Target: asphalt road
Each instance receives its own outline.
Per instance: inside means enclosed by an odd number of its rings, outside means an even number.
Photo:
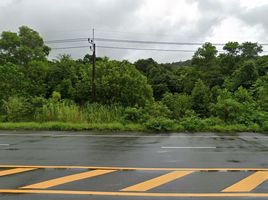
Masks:
[[[0,200],[21,200],[42,199],[51,200],[62,199],[66,200],[95,199],[114,200],[145,199],[229,199],[268,199],[268,150],[268,135],[252,133],[228,134],[201,133],[191,134],[152,134],[130,133],[58,132],[2,131],[0,131]],[[29,171],[18,172],[23,168]]]

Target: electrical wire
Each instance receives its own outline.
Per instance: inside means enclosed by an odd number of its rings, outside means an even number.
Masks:
[[[189,53],[193,53],[196,51],[194,50],[175,49],[167,49],[151,48],[143,48],[127,47],[111,46],[106,46],[98,45],[97,48],[110,49],[127,50],[132,50],[149,51],[155,51],[172,52],[178,52]],[[79,46],[75,46],[63,47],[59,47],[51,48],[52,50],[56,50],[71,49],[84,48],[88,48],[91,46],[87,45],[83,45]],[[221,52],[223,52],[222,50]]]
[[[156,41],[138,40],[131,40],[123,39],[105,38],[94,38],[95,41],[107,42],[118,43],[127,43],[146,44],[150,44],[169,45],[174,45],[193,46],[199,46],[204,44],[205,43],[191,42],[178,42],[160,41]],[[72,38],[68,39],[52,40],[48,40],[44,42],[47,44],[60,43],[79,42],[83,42],[88,41],[88,38]],[[217,46],[223,46],[226,44],[222,43],[212,43],[212,45]],[[268,43],[260,43],[261,46],[268,46]]]
[[[174,49],[165,49],[149,48],[139,48],[127,47],[111,46],[105,46],[99,45],[95,47],[98,47],[96,48],[110,49],[127,50],[134,50],[151,51],[158,51],[175,52],[185,52],[192,53],[196,51],[192,50],[188,50]],[[91,46],[87,45],[88,46],[84,45],[80,45],[82,46],[73,46],[63,47],[59,47],[51,48],[52,50],[56,50],[71,49],[84,48],[88,48]]]

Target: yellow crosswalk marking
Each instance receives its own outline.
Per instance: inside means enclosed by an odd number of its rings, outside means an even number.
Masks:
[[[223,190],[222,192],[249,192],[251,191],[264,182],[268,180],[268,172],[262,171],[258,171],[260,172],[255,172],[255,173],[242,180],[235,184]]]
[[[92,170],[94,171],[90,171],[72,175],[62,177],[46,181],[30,185],[22,187],[20,188],[25,189],[46,189],[54,186],[58,186],[59,185],[84,179],[98,176],[114,172],[115,170]]]
[[[0,176],[4,176],[20,173],[30,171],[37,169],[35,168],[14,168],[16,169],[11,169],[0,171]]]
[[[121,191],[147,191],[153,188],[160,186],[164,184],[180,178],[189,174],[193,173],[193,171],[175,171],[155,178],[138,184],[122,189]]]

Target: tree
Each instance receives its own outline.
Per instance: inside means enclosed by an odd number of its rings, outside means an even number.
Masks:
[[[49,47],[45,45],[43,40],[37,32],[25,26],[23,26],[19,28],[19,33],[8,32],[4,32],[1,34],[0,45],[0,64],[3,63],[10,62],[12,63],[26,66],[29,62],[34,60],[37,61],[45,61],[47,56],[48,56],[50,49]]]
[[[234,91],[239,87],[241,86],[247,89],[249,89],[256,80],[258,77],[258,72],[255,63],[252,61],[245,61],[243,65],[235,71],[229,79],[226,79],[226,83],[229,89],[230,89]]]
[[[210,95],[210,91],[208,87],[206,86],[202,80],[198,80],[195,85],[195,86],[192,91],[191,98],[192,96],[193,108],[195,111],[197,113],[202,116],[208,116],[209,114]]]
[[[223,48],[223,51],[224,49],[227,53],[226,54],[230,56],[233,56],[234,57],[239,55],[240,50],[240,46],[238,42],[229,42],[225,44]]]
[[[252,59],[257,57],[259,53],[261,53],[263,50],[261,45],[258,45],[258,43],[246,42],[244,42],[239,48],[241,52],[241,56],[246,59]]]
[[[47,97],[51,95],[53,91],[56,91],[60,93],[63,99],[69,99],[74,100],[75,91],[74,86],[78,79],[77,75],[77,71],[80,65],[73,60],[72,60],[70,56],[66,55],[61,55],[58,60],[57,60],[53,63],[51,63],[51,66],[48,71],[47,81],[48,87],[48,92]]]
[[[146,77],[141,74],[135,67],[135,66],[126,61],[121,62],[115,61],[101,61],[97,63],[97,76],[96,80],[97,92],[97,100],[102,103],[109,104],[117,103],[126,106],[133,106],[137,105],[140,106],[144,106],[148,102],[152,102],[153,98],[152,88],[147,82]]]
[[[221,68],[221,73],[225,75],[230,75],[237,69],[240,64],[241,60],[242,60],[240,54],[240,46],[238,42],[229,42],[224,45],[223,50],[225,50],[225,52],[219,55],[220,64]]]
[[[176,93],[174,94],[169,93],[165,94],[162,100],[162,101],[172,112],[172,118],[175,119],[180,119],[185,115],[187,111],[192,109],[192,103],[191,98],[189,95],[185,94],[180,94]]]
[[[6,64],[2,66],[0,64],[0,106],[1,108],[2,100],[7,100],[8,98],[9,97],[15,95],[23,95],[25,86],[24,75],[18,68],[18,67],[13,64],[9,63],[6,63]]]
[[[200,67],[204,69],[206,69],[211,66],[215,65],[216,61],[216,56],[218,52],[215,46],[214,46],[210,43],[205,43],[201,48],[197,48],[199,49],[194,53],[194,55],[192,59],[192,65]]]
[[[264,76],[268,71],[268,57],[266,54],[265,56],[261,56],[257,58],[256,62],[256,66],[258,71],[258,73],[260,76]]]
[[[147,59],[143,59],[137,60],[134,64],[136,68],[144,74],[148,76],[148,74],[150,70],[152,67],[156,67],[158,66],[157,62],[152,59],[153,58],[149,58]]]
[[[255,97],[258,104],[261,109],[267,112],[268,112],[268,72],[265,76],[258,78],[256,82],[254,84],[252,88]]]
[[[220,68],[218,64],[217,55],[218,52],[215,46],[214,46],[210,43],[205,43],[203,46],[196,51],[192,59],[192,65],[200,69],[203,73],[203,78],[204,76],[203,82],[204,80],[208,86],[212,87],[216,85],[222,85],[224,79],[223,78],[220,72],[221,72]]]
[[[27,70],[26,68],[22,68],[21,70],[24,74],[25,80],[24,79],[25,85],[25,93],[29,96],[37,96],[42,97],[40,96],[46,97],[48,92],[48,87],[47,82],[49,67],[49,63],[45,61],[31,61],[27,66]]]

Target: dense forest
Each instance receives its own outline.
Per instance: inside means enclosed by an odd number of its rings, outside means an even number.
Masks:
[[[52,128],[63,129],[67,127],[78,129],[150,130],[159,131],[268,131],[268,56],[260,55],[263,51],[262,46],[256,43],[246,42],[241,44],[237,42],[229,42],[224,45],[221,53],[210,43],[206,43],[195,52],[191,60],[175,63],[159,64],[151,58],[138,60],[134,64],[127,61],[117,61],[98,57],[96,65],[96,101],[93,103],[91,87],[92,56],[87,54],[81,59],[74,60],[68,55],[61,55],[55,60],[48,60],[50,49],[44,42],[39,33],[25,26],[21,26],[18,33],[6,31],[1,33],[0,42],[0,123],[2,128],[16,124],[23,124],[29,122],[52,124]]]

